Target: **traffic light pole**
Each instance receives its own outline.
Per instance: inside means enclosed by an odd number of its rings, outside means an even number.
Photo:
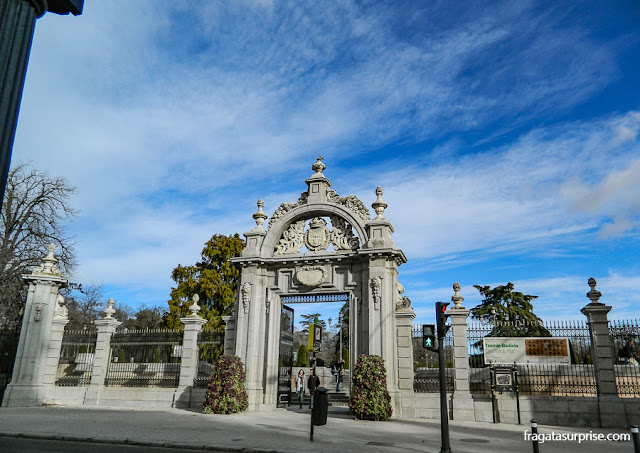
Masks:
[[[449,434],[448,415],[448,408],[446,394],[446,384],[445,363],[443,343],[444,343],[444,336],[438,338],[439,374],[440,396],[441,433],[441,446],[440,453],[451,453]]]
[[[446,381],[444,349],[444,339],[449,328],[446,324],[447,318],[450,316],[446,314],[446,310],[449,303],[437,302],[435,306],[436,310],[437,335],[438,339],[439,374],[441,425],[441,446],[440,453],[451,453],[449,434],[448,415],[448,408],[446,392]]]

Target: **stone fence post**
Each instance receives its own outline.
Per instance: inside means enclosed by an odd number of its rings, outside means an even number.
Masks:
[[[469,361],[468,344],[467,321],[470,311],[461,305],[464,299],[460,294],[461,285],[457,282],[453,284],[453,289],[455,293],[451,298],[455,305],[446,313],[450,315],[453,343],[453,355],[455,375],[454,384],[454,391],[452,400],[453,410],[453,420],[475,421],[475,416],[473,400],[470,392],[469,379]]]
[[[396,406],[393,410],[401,417],[405,416],[414,417],[415,415],[413,383],[414,379],[413,358],[412,322],[416,315],[412,309],[410,300],[406,295],[396,302],[395,316],[396,320],[397,370],[397,385],[399,392],[399,397],[395,400]]]
[[[55,371],[52,371],[52,363],[55,359],[55,368],[60,351],[61,334],[64,324],[54,323],[54,319],[59,313],[60,300],[58,290],[67,286],[67,280],[61,277],[61,273],[56,265],[57,261],[53,254],[55,246],[51,243],[48,247],[48,255],[44,258],[41,266],[35,268],[31,274],[23,275],[23,279],[29,286],[20,336],[11,383],[7,387],[3,400],[3,407],[30,406],[40,406],[45,400],[45,386],[55,381]],[[55,341],[52,346],[51,342],[52,334]]]
[[[104,310],[105,314],[104,318],[95,322],[97,329],[97,337],[90,384],[85,397],[85,405],[98,405],[100,401],[100,394],[104,386],[110,360],[111,360],[111,337],[115,331],[122,323],[111,317],[115,312],[113,306],[115,303],[113,299],[108,299],[108,307]]]
[[[183,340],[179,382],[179,388],[183,388],[193,386],[194,378],[197,376],[199,356],[198,333],[201,331],[202,327],[207,321],[198,315],[198,313],[201,307],[198,305],[199,297],[197,294],[192,297],[193,303],[189,308],[192,313],[188,316],[180,319],[184,326],[184,333]]]
[[[595,279],[591,278],[587,282],[591,289],[586,296],[592,301],[580,311],[587,317],[591,341],[591,353],[598,396],[598,400],[601,423],[601,427],[626,427],[626,420],[624,406],[618,395],[617,390],[612,349],[607,315],[612,307],[598,301],[602,294],[595,289],[596,283]]]

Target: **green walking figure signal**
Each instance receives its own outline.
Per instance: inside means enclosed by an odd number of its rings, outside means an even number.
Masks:
[[[424,324],[423,327],[423,347],[430,350],[437,352],[438,348],[436,338],[436,329],[434,324]]]

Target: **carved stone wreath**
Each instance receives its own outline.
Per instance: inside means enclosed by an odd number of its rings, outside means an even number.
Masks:
[[[305,286],[312,287],[316,287],[322,284],[326,280],[327,274],[325,267],[318,265],[312,266],[304,266],[296,270],[295,276],[297,281],[301,284]]]
[[[332,223],[331,240],[336,251],[343,250],[357,250],[359,246],[359,240],[353,233],[352,227],[343,218],[335,216],[330,217]]]
[[[291,224],[283,234],[275,248],[274,256],[300,253],[303,242],[303,234],[306,221],[304,220],[300,220]]]

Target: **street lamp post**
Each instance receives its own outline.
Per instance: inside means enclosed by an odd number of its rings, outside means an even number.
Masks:
[[[56,14],[69,14],[80,15],[82,11],[84,0],[0,0],[0,72],[3,78],[0,88],[0,209],[3,201],[10,164],[11,155],[17,124],[19,110],[36,20],[47,12],[52,12]]]

